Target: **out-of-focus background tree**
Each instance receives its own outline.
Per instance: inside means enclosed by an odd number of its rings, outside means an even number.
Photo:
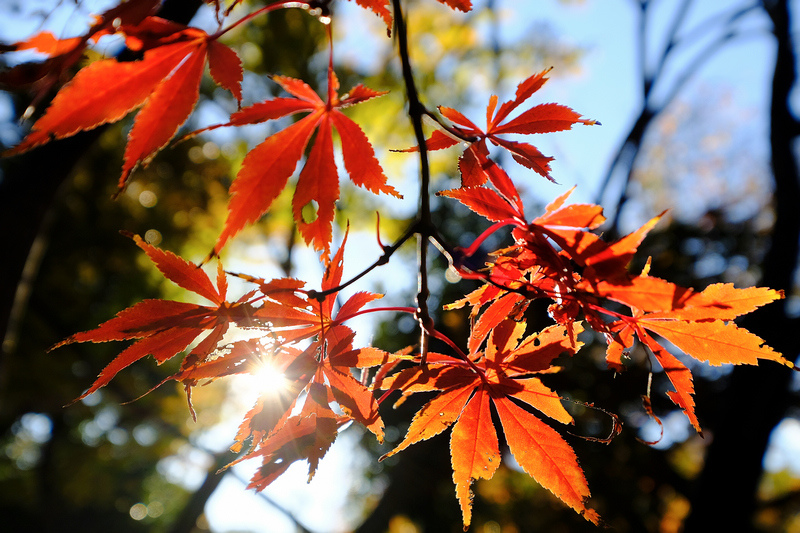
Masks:
[[[88,329],[144,297],[187,297],[162,279],[119,230],[131,231],[197,262],[210,249],[224,217],[227,188],[248,146],[260,141],[272,125],[250,127],[240,132],[219,130],[164,151],[112,202],[127,122],[0,161],[0,222],[4,231],[0,315],[4,335],[0,364],[0,511],[8,531],[281,531],[438,532],[461,530],[445,435],[414,446],[385,462],[375,460],[402,437],[417,404],[386,411],[387,443],[380,445],[354,428],[344,434],[307,490],[281,484],[260,496],[244,493],[245,468],[214,473],[232,457],[225,450],[247,405],[249,383],[215,383],[195,391],[198,422],[192,422],[179,387],[168,384],[128,404],[176,369],[142,361],[114,379],[107,388],[67,408],[120,348],[116,345],[75,345],[47,354],[47,348],[73,332]],[[413,63],[425,105],[459,107],[478,119],[490,93],[507,97],[522,78],[551,65],[556,69],[541,98],[566,104],[604,124],[542,139],[542,151],[555,156],[556,186],[515,168],[513,176],[528,192],[530,214],[577,182],[576,200],[597,200],[607,208],[606,234],[621,235],[666,208],[671,211],[642,247],[637,269],[652,255],[652,273],[697,289],[718,281],[783,289],[788,298],[755,314],[746,325],[793,361],[800,350],[795,338],[800,301],[795,285],[800,224],[796,139],[799,130],[791,104],[797,69],[791,20],[799,7],[793,1],[603,0],[528,2],[476,1],[473,13],[457,14],[430,0],[415,0],[407,4]],[[573,406],[578,423],[571,438],[593,490],[593,505],[616,531],[800,531],[800,491],[798,387],[787,370],[768,363],[756,368],[693,367],[703,438],[695,434],[662,393],[667,385],[642,351],[633,353],[634,367],[618,376],[604,368],[602,349],[589,347],[551,382],[571,398],[621,415],[625,430],[608,446],[579,438],[606,436],[611,424],[604,412]],[[339,224],[350,220],[356,235],[373,231],[378,208],[385,240],[402,230],[413,213],[416,172],[412,158],[387,151],[414,144],[406,118],[398,63],[379,20],[349,2],[334,3],[337,72],[345,89],[359,82],[392,93],[352,110],[377,149],[388,176],[410,202],[385,205],[345,187]],[[261,101],[277,91],[265,73],[300,77],[317,87],[324,82],[324,36],[317,21],[297,10],[271,15],[229,36],[246,65],[245,103]],[[493,479],[475,484],[474,532],[596,531],[506,460]],[[308,251],[297,244],[285,201],[232,245],[225,258],[227,268],[267,277],[308,274]],[[5,1],[0,4],[0,39],[8,43],[44,28],[62,32],[114,2]],[[368,278],[391,301],[405,306],[414,295],[410,251]],[[436,200],[436,218],[453,243],[466,243],[484,228],[464,208]],[[403,319],[364,324],[363,338],[389,350],[416,342],[414,321]],[[4,92],[0,105],[0,145],[13,146],[25,132],[17,122],[31,96]],[[236,103],[209,83],[188,128],[225,121]],[[166,0],[161,15],[213,29],[213,14],[197,0]],[[444,262],[435,259],[433,308],[452,301],[472,287],[445,281]],[[457,179],[453,153],[435,153],[433,161],[436,188],[446,189]],[[345,259],[351,272],[380,254],[374,240],[362,236]],[[456,340],[466,335],[466,316],[454,312],[437,316],[437,324]],[[658,445],[660,430],[640,405],[652,370],[654,409],[666,426]],[[529,316],[533,328],[548,323],[542,308]],[[29,60],[6,55],[0,61]]]

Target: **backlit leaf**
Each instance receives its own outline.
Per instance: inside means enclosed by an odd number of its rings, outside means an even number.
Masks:
[[[497,409],[511,452],[521,467],[541,485],[578,512],[591,523],[599,524],[599,516],[597,512],[586,507],[586,502],[590,495],[589,488],[582,470],[572,449],[557,432],[536,417],[507,400],[495,398],[494,403]]]
[[[497,436],[491,417],[490,405],[490,395],[480,386],[464,408],[458,420],[453,427],[450,443],[453,471],[453,480],[456,486],[456,494],[460,502],[465,530],[471,523],[472,496],[471,485],[473,481],[480,479],[491,479],[500,464],[500,455]]]

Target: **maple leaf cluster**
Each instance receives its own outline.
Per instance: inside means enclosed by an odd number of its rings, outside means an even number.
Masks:
[[[416,308],[380,308],[369,305],[382,295],[358,291],[338,305],[340,290],[361,278],[342,280],[346,236],[331,259],[332,227],[340,187],[332,133],[337,131],[345,170],[352,182],[372,192],[399,196],[388,180],[365,133],[342,109],[385,94],[359,84],[342,96],[330,56],[324,100],[304,81],[278,75],[270,77],[287,95],[242,107],[242,64],[234,50],[219,41],[231,28],[277,9],[300,7],[327,20],[329,2],[274,2],[213,33],[157,18],[155,0],[130,0],[98,16],[86,35],[60,40],[45,31],[7,49],[33,49],[48,56],[36,69],[16,67],[0,75],[5,84],[31,87],[37,102],[81,56],[86,47],[107,35],[121,35],[138,60],[100,59],[82,68],[59,91],[23,141],[4,155],[12,155],[118,120],[138,109],[126,146],[119,187],[169,143],[195,108],[206,63],[212,79],[240,103],[228,122],[205,129],[253,124],[305,114],[250,150],[231,186],[227,217],[211,256],[216,256],[245,227],[264,215],[301,165],[292,202],[293,217],[305,242],[320,252],[325,271],[318,290],[293,277],[269,280],[239,274],[256,287],[234,301],[228,301],[228,275],[219,261],[213,277],[195,264],[129,235],[167,279],[211,302],[207,305],[153,299],[140,302],[92,330],[73,335],[53,347],[79,342],[133,341],[109,363],[77,401],[105,386],[123,369],[150,354],[158,364],[182,355],[180,369],[168,378],[184,385],[192,415],[191,392],[196,385],[234,374],[257,374],[266,366],[283,375],[284,387],[266,392],[246,414],[231,448],[242,455],[234,462],[258,457],[262,463],[249,485],[262,490],[297,460],[307,460],[310,477],[345,423],[358,422],[382,441],[385,432],[379,409],[389,396],[437,392],[413,418],[406,436],[386,457],[451,428],[450,447],[454,481],[465,528],[471,523],[472,482],[491,478],[501,462],[500,433],[518,464],[540,484],[588,520],[599,524],[599,514],[588,506],[590,490],[573,449],[551,424],[573,424],[560,395],[541,380],[561,355],[575,356],[583,344],[580,335],[588,326],[606,339],[608,367],[623,372],[627,354],[638,342],[660,364],[674,389],[667,394],[699,431],[691,372],[673,351],[713,364],[756,364],[761,358],[793,366],[761,339],[733,323],[736,318],[782,297],[780,291],[716,284],[698,292],[649,275],[648,269],[632,274],[628,264],[659,216],[616,242],[607,242],[595,232],[605,222],[600,205],[566,203],[570,190],[551,203],[542,214],[528,221],[518,189],[491,153],[490,145],[509,152],[517,163],[551,181],[551,159],[532,145],[505,136],[549,133],[597,123],[560,104],[544,103],[517,112],[547,82],[548,69],[523,80],[509,102],[490,97],[483,130],[458,110],[439,106],[438,128],[418,147],[400,151],[425,153],[460,146],[460,186],[438,194],[459,201],[492,224],[466,249],[441,244],[459,276],[482,281],[480,288],[444,309],[471,308],[471,330],[465,347],[439,333],[419,302]],[[371,312],[407,312],[417,315],[425,337],[437,337],[451,347],[450,353],[427,352],[426,343],[392,354],[373,347],[356,348],[348,319]],[[493,252],[483,268],[474,268],[474,257],[487,234],[510,229],[514,245]],[[524,312],[537,299],[547,299],[554,324],[539,332],[528,332]],[[371,268],[383,264],[414,233],[437,240],[424,220],[408,230]],[[393,28],[389,0],[355,0]],[[213,3],[220,25],[241,2]],[[469,1],[439,0],[454,9],[470,11]],[[233,329],[250,333],[246,340],[230,340]]]

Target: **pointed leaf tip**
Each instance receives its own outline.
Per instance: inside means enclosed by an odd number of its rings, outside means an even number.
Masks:
[[[162,273],[166,277],[182,288],[192,291],[214,303],[219,305],[225,300],[214,286],[207,274],[194,263],[187,261],[173,253],[153,246],[148,243],[138,235],[128,234],[134,241],[148,256]]]

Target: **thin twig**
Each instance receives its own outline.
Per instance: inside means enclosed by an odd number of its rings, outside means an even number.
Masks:
[[[222,29],[210,36],[210,40],[216,40],[228,32],[258,16],[275,11],[279,9],[296,8],[300,8],[308,11],[312,9],[308,2],[302,1],[286,1],[263,7],[234,22],[230,25]]]
[[[256,495],[292,522],[297,529],[302,533],[313,533],[305,527],[294,514],[282,505],[270,497],[262,491],[257,491]],[[245,485],[249,484],[248,480],[243,477],[240,473],[233,469],[229,469],[228,472],[230,472],[235,479]]]
[[[397,241],[390,246],[384,248],[384,253],[372,264],[349,280],[329,289],[322,291],[310,290],[305,292],[309,297],[316,300],[321,300],[329,295],[340,291],[357,281],[378,267],[387,264],[394,253],[412,236],[418,232],[418,224],[414,222]]]

